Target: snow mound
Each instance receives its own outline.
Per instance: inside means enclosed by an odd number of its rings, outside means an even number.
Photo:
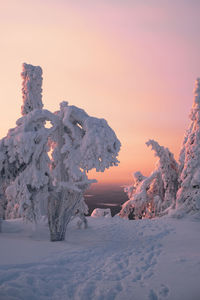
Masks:
[[[104,208],[97,208],[95,209],[94,209],[91,215],[91,217],[111,217],[111,212],[110,208],[102,209]]]

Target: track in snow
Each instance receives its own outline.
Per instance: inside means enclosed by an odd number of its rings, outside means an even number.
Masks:
[[[157,274],[162,274],[159,266],[165,257],[165,249],[162,242],[175,235],[175,226],[166,219],[154,220],[127,221],[117,218],[99,219],[89,218],[89,230],[77,230],[75,224],[71,224],[66,236],[66,242],[54,243],[48,242],[47,228],[43,227],[33,234],[21,227],[18,232],[12,232],[12,222],[6,224],[4,228],[7,233],[3,233],[0,237],[0,242],[8,243],[12,249],[12,242],[15,247],[13,254],[16,258],[15,264],[11,263],[1,264],[0,273],[0,300],[7,300],[64,300],[68,299],[83,300],[122,300],[152,300],[171,299],[171,289],[167,281]],[[20,248],[25,256],[25,263],[19,254]]]

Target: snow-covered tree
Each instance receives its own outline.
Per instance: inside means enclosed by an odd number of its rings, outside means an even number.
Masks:
[[[45,198],[47,198],[47,194],[49,178],[49,170],[48,165],[50,162],[47,153],[48,148],[47,144],[49,133],[44,127],[44,123],[47,117],[44,113],[46,111],[39,112],[43,108],[41,90],[42,80],[42,71],[40,67],[36,67],[27,64],[23,64],[23,70],[21,74],[23,79],[22,90],[23,105],[21,110],[23,117],[18,120],[16,128],[9,130],[8,135],[2,140],[4,144],[4,148],[7,154],[8,165],[15,166],[15,172],[10,179],[10,185],[6,189],[4,195],[6,195],[8,202],[6,210],[7,217],[15,217],[22,216],[27,220],[36,222],[40,218],[40,214],[42,206],[45,202]],[[31,113],[37,109],[40,110],[36,113]],[[7,166],[6,173],[9,171]]]
[[[30,65],[24,64],[22,74],[23,80],[23,97],[24,103],[22,107],[22,111],[23,117],[17,121],[17,127],[9,131],[4,143],[7,152],[9,163],[19,164],[15,178],[6,190],[6,195],[9,201],[8,207],[15,208],[20,215],[29,220],[36,222],[41,213],[42,207],[45,208],[46,199],[48,198],[48,216],[51,241],[63,240],[65,236],[66,227],[73,215],[78,211],[82,216],[85,208],[83,195],[85,191],[94,180],[89,180],[87,176],[87,172],[94,168],[98,171],[103,171],[111,166],[118,164],[117,156],[120,149],[120,143],[115,134],[104,119],[99,119],[91,117],[83,110],[74,106],[69,106],[67,102],[60,103],[60,110],[54,113],[47,110],[42,109],[43,105],[41,99],[41,87],[42,81],[41,76],[42,72],[40,67],[35,67]],[[49,128],[45,127],[45,121],[50,121],[51,127]],[[49,150],[51,154],[49,159]]]
[[[175,204],[176,194],[178,186],[178,165],[175,160],[172,153],[168,149],[161,146],[154,140],[149,140],[146,144],[151,147],[155,152],[155,154],[159,159],[156,165],[156,170],[148,177],[143,176],[140,172],[134,173],[134,181],[133,185],[129,186],[124,189],[128,196],[129,200],[123,204],[122,208],[119,215],[124,218],[128,218],[132,219],[136,218],[150,218],[162,215],[166,213],[169,208],[174,208]]]
[[[179,180],[180,186],[177,194],[176,211],[175,215],[180,217],[186,214],[200,214],[200,79],[197,79],[195,84],[194,95],[194,99],[192,108],[190,116],[191,121],[188,129],[186,132],[182,148],[180,153],[179,162],[180,160]]]
[[[163,195],[161,195],[162,203],[162,211],[163,211],[168,208],[173,208],[175,207],[176,199],[176,195],[178,187],[178,165],[175,159],[174,160],[174,156],[169,150],[169,149],[159,145],[156,141],[152,140],[150,140],[146,143],[148,147],[150,145],[155,152],[155,156],[159,158],[158,162],[157,163],[157,169],[160,173],[163,184]]]
[[[143,179],[139,182],[138,183],[135,179],[135,174],[133,175],[134,179],[134,182],[132,186],[126,187],[125,187],[124,191],[127,192],[128,197],[129,195],[129,200],[125,202],[122,206],[122,208],[119,214],[122,218],[131,219],[136,219],[149,218],[153,217],[153,203],[154,197],[158,196],[159,191],[159,187],[152,196],[149,192],[152,183],[155,187],[155,181],[159,176],[159,172],[155,171],[148,177],[144,177],[143,175]],[[136,174],[138,173],[140,172],[136,172]]]
[[[52,240],[63,239],[65,234],[66,227],[71,217],[80,206],[83,199],[83,195],[85,191],[89,186],[92,181],[88,180],[86,172],[94,168],[98,171],[104,172],[105,168],[118,164],[117,155],[120,148],[120,143],[117,139],[115,134],[104,119],[99,119],[91,117],[83,110],[74,106],[68,106],[67,102],[62,102],[60,106],[60,110],[54,114],[59,118],[59,125],[50,139],[50,144],[52,148],[52,156],[51,169],[53,190],[49,198],[49,224],[52,236]],[[55,198],[59,198],[61,201],[54,201]]]

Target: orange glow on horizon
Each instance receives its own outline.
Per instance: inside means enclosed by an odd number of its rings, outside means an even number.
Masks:
[[[95,178],[101,183],[112,183],[129,184],[132,180],[132,173],[139,170],[146,175],[153,171],[157,159],[153,156],[153,152],[145,146],[145,142],[149,139],[154,139],[172,151],[177,159],[183,139],[184,132],[188,124],[188,116],[192,103],[193,97],[192,93],[194,80],[200,75],[200,62],[199,58],[200,48],[199,34],[200,22],[198,15],[200,4],[193,0],[189,3],[179,0],[174,3],[156,1],[148,4],[142,0],[137,3],[133,1],[95,1],[85,0],[84,4],[80,1],[69,3],[63,0],[54,1],[48,0],[43,2],[38,0],[32,1],[15,0],[11,1],[1,1],[0,6],[1,61],[0,82],[0,117],[1,121],[0,134],[1,138],[7,134],[8,129],[15,126],[15,121],[20,117],[21,99],[21,66],[23,62],[41,66],[43,70],[43,97],[44,107],[55,112],[59,107],[59,103],[64,100],[85,110],[89,115],[106,119],[115,132],[122,144],[121,151],[119,157],[120,163],[118,167],[111,168],[103,173],[90,172],[88,177]]]

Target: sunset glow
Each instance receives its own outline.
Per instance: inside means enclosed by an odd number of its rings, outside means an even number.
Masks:
[[[75,105],[82,108],[91,115],[100,118],[105,118],[116,133],[122,145],[119,158],[120,162],[119,166],[111,168],[101,175],[91,171],[90,178],[96,178],[101,183],[112,183],[129,184],[132,179],[131,174],[139,169],[145,176],[153,171],[156,160],[151,150],[146,147],[145,143],[149,138],[157,140],[159,144],[169,148],[177,158],[187,124],[193,97],[192,91],[195,79],[200,75],[200,41],[199,37],[200,21],[199,16],[200,2],[195,0],[189,1],[184,0],[172,1],[115,1],[111,0],[107,1],[88,0],[84,1],[52,0],[39,1],[11,0],[0,2],[0,47],[1,51],[0,92],[0,116],[1,120],[0,137],[5,136],[9,128],[14,127],[16,119],[20,117],[22,101],[21,96],[21,66],[23,62],[41,66],[43,70],[43,100],[45,107],[53,111],[57,110],[61,101],[68,101],[70,105]]]

